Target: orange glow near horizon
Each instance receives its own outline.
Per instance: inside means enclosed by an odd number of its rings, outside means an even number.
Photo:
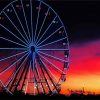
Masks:
[[[95,41],[93,42],[93,41],[91,42],[76,44],[71,45],[70,52],[71,50],[70,61],[70,67],[67,73],[66,82],[62,84],[61,91],[62,94],[67,94],[70,92],[67,90],[74,90],[72,91],[81,90],[84,88],[84,92],[89,92],[93,93],[100,94],[100,41]]]

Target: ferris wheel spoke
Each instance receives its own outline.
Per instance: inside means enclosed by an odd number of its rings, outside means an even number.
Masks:
[[[52,35],[50,35],[37,45],[38,46],[44,42],[48,39],[58,31],[63,27],[65,26],[61,26],[61,27],[57,29],[57,30],[52,33],[50,34]]]
[[[8,19],[15,28],[19,33],[22,37],[23,35],[22,34],[14,23],[8,16],[4,11],[3,12]]]
[[[0,50],[19,50],[24,51],[28,49],[24,48],[0,48]]]
[[[19,45],[23,47],[28,47],[26,46],[21,44],[13,41],[9,39],[2,37],[0,37],[0,39],[2,39],[9,42]]]
[[[37,43],[37,45],[46,33],[53,23],[53,22],[57,17],[56,15],[50,24],[42,35],[38,40]]]
[[[41,2],[40,0],[39,6],[37,18],[35,30],[34,41],[35,43],[36,41],[35,37],[36,39],[36,37],[38,24],[40,15],[41,6]]]
[[[33,7],[32,4],[32,0],[30,0],[31,12],[31,32],[32,36],[30,37],[32,37],[31,41],[33,42],[33,19],[32,15],[33,15],[32,11]]]
[[[8,29],[4,26],[1,24],[0,25],[2,28],[3,28],[15,37],[19,40],[26,45],[27,45],[26,42],[25,42],[18,37]]]
[[[45,16],[42,24],[37,37],[36,38],[36,43],[37,45],[37,41],[39,36],[44,24],[47,17],[48,13],[50,9],[49,7],[48,9]]]
[[[17,70],[15,71],[14,72],[12,76],[9,80],[7,84],[6,85],[7,88],[10,83],[15,77],[18,72],[21,68],[23,64],[24,64],[27,59],[29,55],[29,54],[25,57],[24,61],[21,62],[20,60],[21,64],[19,64],[19,66]],[[23,56],[22,60],[24,58]]]
[[[23,10],[24,18],[25,19],[26,27],[27,27],[28,33],[29,34],[29,39],[28,36],[27,37],[29,41],[31,41],[30,32],[29,32],[29,27],[28,27],[27,19],[26,19],[25,11],[23,6],[23,1],[21,0],[22,10]],[[27,35],[27,34],[26,35]]]
[[[44,65],[45,67],[50,73],[54,78],[56,81],[57,82],[58,81],[56,77],[55,76],[46,65],[42,59],[40,57],[40,59]]]
[[[24,31],[25,37],[26,35],[27,41],[25,38],[20,32],[20,34],[27,43],[30,42],[27,40],[29,40],[24,28],[18,15],[12,3],[11,5],[12,7],[18,20],[21,26],[23,31]]]
[[[25,55],[20,58],[12,64],[5,69],[0,73],[0,76],[2,74],[12,67],[22,59],[24,58],[22,57],[25,57],[28,53],[25,54]]]
[[[7,58],[0,59],[0,62],[6,60],[10,59],[11,58],[15,57],[22,54],[26,53],[27,51],[19,53],[18,53],[11,56],[5,57]]]
[[[67,39],[67,37],[63,38],[62,38],[52,42],[42,45],[38,46],[38,48],[39,48],[49,45],[59,42],[63,40]]]
[[[49,48],[51,49],[36,49],[39,51],[65,51],[70,49],[53,49]]]
[[[50,58],[52,58],[61,62],[68,62],[64,60],[59,58],[46,53],[39,51],[38,52]]]
[[[39,52],[38,54],[39,56],[49,63],[60,72],[64,74],[66,74],[64,72],[51,62],[40,54]]]

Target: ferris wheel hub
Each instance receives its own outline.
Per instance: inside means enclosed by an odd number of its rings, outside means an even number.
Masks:
[[[31,46],[30,49],[33,54],[35,51],[35,47],[33,46]]]

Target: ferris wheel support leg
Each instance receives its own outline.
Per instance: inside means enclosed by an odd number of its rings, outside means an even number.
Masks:
[[[15,93],[17,91],[17,87],[18,87],[20,82],[22,78],[24,73],[25,73],[26,67],[27,69],[28,60],[27,60],[25,65],[23,69],[19,79],[14,90]]]
[[[41,70],[45,80],[48,87],[50,93],[52,93],[50,86],[50,85],[47,80],[44,74],[43,67],[43,65],[40,59],[39,60],[39,56],[38,59],[40,66]]]
[[[29,67],[29,62],[26,67],[27,67],[26,70],[24,77],[24,79],[22,83],[21,90],[22,91],[23,91],[25,83],[26,78],[28,73]]]
[[[34,86],[34,93],[35,93],[35,88],[37,88],[37,90],[39,94],[39,88],[38,88],[38,83],[37,83],[37,80],[35,75],[35,59],[34,59],[35,54],[32,55],[32,59],[31,59],[31,66],[32,66],[32,70],[34,74],[34,84],[35,86]],[[36,84],[36,85],[35,84]]]
[[[42,62],[45,66],[45,67],[50,73],[54,78],[57,82],[57,78],[55,76],[46,65],[42,59],[40,58]]]
[[[50,76],[46,68],[45,69],[46,66],[40,58],[42,65],[43,63],[43,67],[45,71],[49,77],[50,80],[55,88],[58,94],[58,90],[54,82]]]
[[[7,87],[11,86],[9,90],[10,90],[11,92],[14,85],[15,80],[16,81],[18,74],[21,68],[21,66],[23,63],[23,61],[24,63],[26,59],[25,58],[27,57],[24,57],[17,66],[18,68],[19,66],[19,69],[15,75],[14,78],[13,82],[12,79],[10,81],[7,86]],[[11,82],[12,80],[12,84]],[[10,84],[11,84],[11,85],[10,86]]]
[[[35,62],[36,65],[35,66],[36,71],[38,78],[40,82],[43,93],[45,93],[46,92],[41,81],[40,75],[37,67],[37,63]]]

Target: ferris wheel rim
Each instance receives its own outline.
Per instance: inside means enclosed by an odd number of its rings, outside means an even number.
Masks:
[[[41,2],[49,7],[50,7],[50,8],[57,16],[62,24],[64,28],[64,30],[66,34],[66,40],[68,44],[68,49],[69,51],[69,46],[68,35],[66,31],[65,27],[59,16],[52,8],[53,7],[51,7],[43,1],[39,0],[36,0],[40,2]],[[3,10],[4,10],[15,2],[19,0],[15,0],[13,1],[4,8],[0,13],[1,14]],[[26,45],[25,49],[27,47]],[[58,81],[57,85],[59,83]],[[69,62],[69,57],[68,60]],[[21,1],[22,1],[23,0],[21,0]],[[30,0],[30,1],[31,1],[32,0]],[[40,44],[40,46],[41,46],[41,45]],[[53,49],[52,48],[52,50],[53,50]],[[69,63],[68,62],[68,64],[69,64]]]

